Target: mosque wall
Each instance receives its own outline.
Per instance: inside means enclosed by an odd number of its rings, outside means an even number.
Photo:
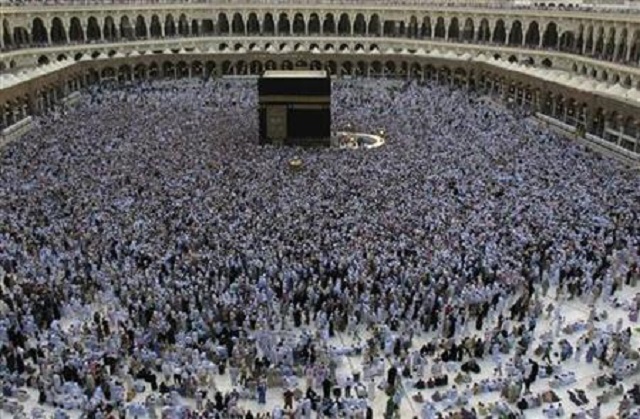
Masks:
[[[152,77],[184,77],[258,74],[265,69],[327,69],[333,76],[392,77],[434,80],[480,91],[535,110],[604,138],[626,150],[640,153],[639,103],[538,78],[533,74],[510,70],[496,63],[507,63],[527,68],[559,69],[606,86],[640,89],[640,14],[582,12],[574,10],[502,9],[428,6],[390,6],[306,4],[243,4],[219,2],[215,4],[159,4],[4,7],[0,40],[0,71],[18,71],[57,62],[75,62],[73,66],[0,90],[0,125],[5,126],[25,116],[45,111],[67,94],[88,84],[102,80],[124,81]]]
[[[0,91],[0,103],[3,109],[1,121],[3,126],[8,126],[26,116],[47,111],[69,94],[91,84],[104,81],[123,82],[144,79],[257,75],[268,69],[325,69],[334,76],[393,77],[425,81],[430,80],[480,92],[552,117],[570,126],[583,128],[586,132],[607,140],[613,145],[634,153],[640,153],[640,114],[638,106],[604,95],[572,89],[563,84],[541,80],[531,75],[515,73],[489,64],[423,57],[408,58],[400,54],[377,57],[369,55],[358,57],[342,54],[267,54],[246,53],[242,54],[181,54],[112,58],[107,60],[81,61],[71,66]]]
[[[176,38],[228,37],[232,40],[239,37],[264,36],[284,38],[313,36],[317,37],[392,38],[439,41],[439,42],[510,47],[538,51],[553,51],[629,65],[640,66],[640,16],[636,14],[602,13],[554,10],[445,8],[424,6],[416,8],[367,6],[293,6],[202,4],[158,4],[128,6],[108,5],[104,6],[44,7],[7,7],[2,19],[2,32],[0,47],[3,51],[60,45],[90,45]]]

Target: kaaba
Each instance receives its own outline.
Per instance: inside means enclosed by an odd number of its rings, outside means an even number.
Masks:
[[[261,144],[309,146],[330,146],[331,126],[331,80],[326,71],[266,71],[258,81],[259,109],[259,131]]]

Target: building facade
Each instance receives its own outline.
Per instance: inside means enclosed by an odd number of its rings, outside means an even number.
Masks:
[[[361,0],[288,1],[290,0],[182,2],[161,3],[140,0],[128,2],[103,2],[77,1],[56,5],[3,6],[0,46],[0,125],[7,127],[29,115],[44,111],[76,89],[103,80],[129,81],[142,78],[256,75],[267,69],[324,69],[334,76],[387,77],[437,81],[491,94],[534,110],[605,141],[616,150],[637,155],[640,151],[640,14],[627,7],[595,9],[570,2],[537,6],[511,3],[506,8],[492,2],[447,2],[446,6],[430,1],[402,0],[384,3]]]

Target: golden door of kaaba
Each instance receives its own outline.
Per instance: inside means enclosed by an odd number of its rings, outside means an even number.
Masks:
[[[271,139],[275,145],[282,145],[286,139],[287,135],[287,106],[283,105],[271,105],[266,107],[267,129],[267,137]]]

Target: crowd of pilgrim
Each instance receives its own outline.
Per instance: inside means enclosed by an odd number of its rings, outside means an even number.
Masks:
[[[257,94],[254,80],[149,81],[120,87],[104,85],[84,92],[80,104],[38,118],[33,132],[0,150],[0,416],[22,418],[397,418],[640,417],[638,311],[640,307],[640,174],[551,132],[524,112],[511,112],[481,97],[444,86],[385,80],[335,81],[333,89],[333,123],[335,130],[385,131],[387,145],[375,150],[304,149],[258,145]],[[291,159],[304,162],[292,171]]]

